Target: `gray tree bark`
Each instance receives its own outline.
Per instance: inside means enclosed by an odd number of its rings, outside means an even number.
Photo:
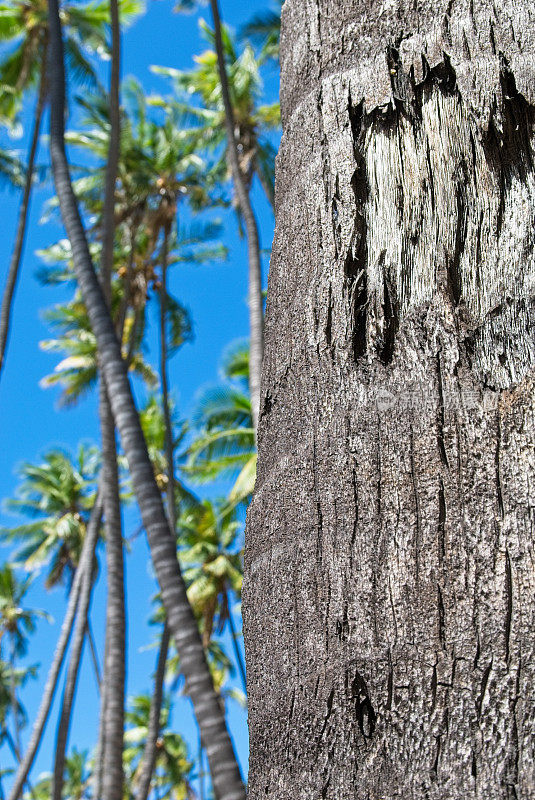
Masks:
[[[535,8],[532,2],[476,0],[286,0],[283,11],[281,96],[284,134],[277,165],[276,230],[269,284],[256,491],[248,516],[244,602],[251,744],[249,798],[489,800],[535,799],[535,589],[533,533],[535,499],[534,336],[535,321],[534,180]]]

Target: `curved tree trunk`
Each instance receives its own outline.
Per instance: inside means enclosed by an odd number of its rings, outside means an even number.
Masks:
[[[413,3],[360,0],[287,0],[283,9],[282,70],[283,139],[278,159],[275,238],[270,278],[257,486],[248,516],[244,601],[251,742],[250,799],[275,798],[480,800],[535,799],[535,579],[533,569],[533,510],[535,506],[534,298],[535,272],[534,229],[535,11],[528,0],[442,0]]]
[[[42,737],[55,694],[59,676],[71,634],[79,600],[83,575],[87,569],[91,569],[93,553],[90,549],[90,541],[86,535],[78,566],[75,572],[68,600],[67,609],[45,685],[42,698],[32,730],[26,752],[17,769],[9,796],[9,800],[18,800],[41,743]],[[100,503],[99,497],[96,498],[95,507]]]
[[[162,407],[165,430],[165,449],[167,464],[167,515],[171,531],[176,532],[176,486],[174,466],[175,456],[172,423],[169,400],[168,375],[167,318],[167,295],[168,283],[167,279],[169,236],[170,231],[165,228],[161,256],[160,319],[160,379],[162,390]],[[150,790],[151,779],[155,766],[157,752],[156,748],[160,730],[160,721],[167,656],[171,634],[166,621],[161,640],[150,711],[148,728],[140,779],[136,800],[147,800]]]
[[[86,631],[86,635],[90,649],[91,658],[97,689],[100,695],[102,681],[97,649],[88,612]]]
[[[56,737],[53,775],[51,796],[53,800],[61,800],[63,789],[67,746],[73,706],[84,643],[86,636],[87,617],[89,611],[94,580],[93,559],[99,536],[102,517],[102,508],[99,500],[93,509],[86,533],[87,547],[88,552],[81,584],[69,664],[67,671]]]
[[[107,574],[106,635],[104,675],[106,691],[105,713],[101,722],[104,726],[104,749],[100,756],[102,763],[102,800],[123,800],[123,753],[124,707],[126,672],[125,664],[126,654],[126,623],[124,577],[123,543],[115,431],[115,426],[105,386],[102,382],[100,390],[100,411],[103,464],[102,468],[104,483],[103,499],[105,512],[106,552]]]
[[[165,622],[162,634],[159,651],[152,698],[147,731],[147,737],[143,757],[138,789],[136,795],[136,800],[147,800],[149,795],[151,782],[156,763],[157,751],[157,743],[160,732],[160,721],[163,698],[163,690],[168,650],[170,642],[170,630]]]
[[[84,230],[72,188],[64,144],[64,81],[63,50],[57,0],[49,0],[50,54],[49,66],[51,109],[50,146],[55,183],[63,219],[72,248],[75,272],[97,341],[102,368],[113,413],[128,462],[134,489],[139,505],[171,632],[176,644],[187,686],[207,749],[215,791],[220,800],[243,800],[245,793],[233,748],[205,658],[195,618],[190,607],[177,559],[175,539],[170,530],[154,475],[115,330],[92,263]]]
[[[99,411],[102,440],[107,577],[106,634],[104,677],[106,692],[103,716],[99,724],[105,728],[99,740],[103,742],[103,752],[98,753],[102,766],[102,778],[101,797],[105,800],[122,800],[124,779],[123,764],[124,710],[126,671],[126,622],[123,543],[115,427],[106,387],[103,380],[100,387],[100,406]],[[120,151],[120,26],[117,0],[110,0],[112,47],[110,93],[110,137],[106,173],[103,218],[103,243],[100,278],[108,309],[111,303],[111,277],[113,266],[115,230],[115,191]]]
[[[239,164],[238,148],[235,136],[234,118],[229,89],[222,38],[221,22],[217,0],[210,0],[213,18],[218,68],[224,106],[228,158],[230,163],[233,182],[246,227],[249,271],[248,296],[250,331],[249,376],[249,384],[253,425],[256,434],[259,413],[260,389],[264,341],[263,301],[262,294],[262,276],[258,227],[245,180]]]
[[[24,189],[18,216],[15,242],[9,266],[0,309],[0,376],[4,364],[10,328],[12,305],[24,246],[32,186],[42,118],[46,97],[46,49],[41,69],[39,90],[34,115],[33,129],[30,144]]]

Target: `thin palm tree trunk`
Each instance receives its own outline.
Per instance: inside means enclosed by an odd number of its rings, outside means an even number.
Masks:
[[[170,529],[176,532],[176,486],[174,470],[174,444],[169,399],[168,375],[167,320],[167,285],[168,243],[169,231],[165,228],[161,256],[160,319],[160,380],[162,388],[162,404],[165,432],[165,449],[167,464],[167,513]],[[149,794],[151,781],[156,761],[157,743],[160,730],[160,721],[166,661],[170,638],[170,632],[166,621],[162,635],[149,717],[149,722],[140,781],[136,800],[147,800]]]
[[[239,163],[238,146],[235,135],[234,116],[230,96],[228,77],[226,69],[219,8],[217,0],[210,0],[213,19],[218,68],[225,114],[225,122],[228,146],[227,150],[233,182],[241,211],[243,215],[247,237],[249,278],[248,287],[249,320],[250,328],[250,350],[249,361],[250,365],[249,384],[253,424],[256,436],[260,406],[260,388],[262,365],[264,332],[262,286],[262,276],[258,227],[246,182]]]
[[[9,334],[13,301],[25,240],[33,179],[41,125],[46,96],[46,49],[42,61],[39,91],[34,114],[33,130],[30,144],[24,189],[18,216],[15,243],[9,266],[0,309],[0,375],[3,369]]]
[[[122,800],[124,778],[123,763],[124,709],[126,668],[126,619],[124,577],[123,543],[117,460],[115,425],[104,380],[100,388],[100,416],[103,460],[107,574],[108,590],[106,610],[106,637],[104,677],[107,692],[104,715],[100,722],[104,729],[102,738],[104,749],[100,756],[102,763],[102,800]],[[111,275],[113,267],[115,227],[115,191],[120,151],[120,108],[119,104],[120,58],[120,26],[117,0],[110,0],[112,41],[110,93],[110,136],[106,172],[103,217],[103,246],[101,266],[101,279],[103,291],[109,308],[111,304]]]
[[[51,104],[50,125],[50,150],[55,184],[65,228],[72,247],[74,267],[80,289],[97,342],[103,372],[114,417],[128,462],[134,490],[147,534],[153,562],[172,636],[175,641],[187,687],[206,746],[215,791],[220,800],[244,800],[245,792],[236,758],[207,664],[195,618],[190,607],[177,559],[175,538],[170,530],[146,445],[114,326],[92,262],[84,229],[71,183],[64,141],[65,85],[61,28],[58,0],[49,0],[49,19],[50,41],[49,75]]]
[[[41,703],[33,727],[27,750],[18,767],[9,796],[9,800],[18,800],[39,748],[54,697],[63,661],[71,635],[80,594],[82,579],[86,569],[91,567],[92,557],[88,537],[86,537],[69,596],[66,612],[43,693]],[[95,508],[100,501],[97,495]]]
[[[86,634],[90,650],[92,664],[98,692],[100,693],[102,681],[97,649],[89,617],[89,611],[88,614],[86,629]]]
[[[20,763],[21,754],[19,750],[18,750],[11,734],[7,727],[3,731],[3,735],[4,735],[8,745],[10,751],[17,763]],[[33,787],[31,783],[27,777],[25,783],[27,788],[32,798],[35,797],[35,792]]]
[[[229,607],[228,615],[228,619],[232,642],[236,660],[240,674],[244,691],[246,692],[246,673],[241,651],[240,651],[237,638],[237,634],[232,616],[232,609]]]
[[[168,650],[170,641],[170,632],[167,623],[165,623],[161,639],[155,676],[153,694],[151,700],[146,742],[143,756],[143,760],[136,800],[147,800],[149,795],[151,782],[156,762],[157,750],[157,743],[160,731],[160,721],[163,696],[163,689]]]
[[[103,768],[102,775],[102,800],[123,800],[123,766],[124,703],[126,672],[125,662],[126,646],[126,624],[122,525],[119,495],[115,426],[105,386],[101,382],[100,395],[100,412],[103,462],[107,573],[108,592],[106,610],[106,652],[104,670],[104,681],[107,692],[104,717],[101,722],[104,726],[104,751],[101,755]]]
[[[100,500],[94,508],[87,528],[86,537],[88,552],[81,583],[79,600],[74,629],[71,653],[66,678],[56,736],[55,753],[51,800],[61,800],[63,788],[67,745],[72,715],[72,711],[76,689],[84,642],[86,637],[87,616],[89,610],[93,585],[93,560],[100,530],[102,515]]]

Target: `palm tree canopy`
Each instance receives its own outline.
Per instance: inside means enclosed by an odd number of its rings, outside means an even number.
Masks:
[[[38,618],[51,619],[42,609],[29,609],[24,607],[24,600],[32,582],[33,578],[30,576],[21,581],[17,577],[13,567],[7,562],[0,570],[0,642],[5,633],[11,637],[16,655],[23,656],[27,653],[28,636],[34,632]]]
[[[0,118],[12,124],[21,107],[24,91],[36,88],[40,80],[48,38],[48,10],[46,0],[9,0],[0,4],[0,42],[4,47],[5,54],[0,64]],[[97,78],[88,57],[91,53],[108,54],[109,4],[104,0],[89,0],[89,2],[72,2],[63,4],[61,12],[65,37],[65,52],[70,74],[77,83],[97,85]],[[129,24],[142,10],[140,0],[120,0],[120,11],[123,24]]]
[[[278,128],[280,124],[280,108],[278,102],[266,105],[260,103],[262,84],[259,61],[255,56],[253,48],[247,43],[239,53],[236,44],[228,29],[223,27],[222,34],[227,66],[228,80],[241,168],[248,183],[257,175],[269,199],[273,199],[275,149],[269,135],[270,131]],[[155,98],[153,102],[173,106],[197,119],[196,133],[199,147],[204,150],[217,152],[218,156],[213,167],[214,174],[221,178],[225,173],[230,177],[226,164],[226,135],[224,123],[224,110],[213,33],[207,24],[201,20],[201,28],[212,47],[195,58],[196,67],[188,71],[153,66],[153,71],[171,78],[177,94],[174,99]],[[193,96],[199,100],[200,105],[194,105],[187,98]]]
[[[233,478],[235,482],[229,496],[230,506],[247,501],[252,494],[256,472],[256,450],[250,400],[248,392],[248,347],[246,342],[239,341],[226,350],[222,363],[222,383],[203,390],[198,397],[192,419],[194,438],[187,451],[183,470],[194,482],[205,483],[218,478]]]
[[[56,338],[45,340],[39,344],[42,349],[49,352],[59,352],[64,356],[51,373],[41,380],[41,387],[47,388],[59,385],[62,389],[59,400],[60,407],[74,404],[93,388],[97,380],[98,372],[97,347],[96,339],[91,329],[86,309],[77,289],[72,300],[63,304],[58,304],[44,313],[45,318],[58,334]],[[148,386],[154,388],[157,384],[157,375],[149,364],[144,360],[141,349],[144,332],[144,327],[138,326],[135,332],[135,339],[129,369],[143,379]],[[112,291],[112,312],[117,310],[121,301],[121,285],[115,281]],[[123,332],[123,349],[125,358],[129,349],[132,317]]]
[[[71,577],[80,555],[90,510],[93,506],[96,492],[96,480],[99,463],[98,451],[95,447],[81,445],[75,459],[66,451],[55,449],[46,453],[41,464],[24,463],[20,469],[21,481],[17,491],[17,497],[6,502],[9,509],[29,517],[32,521],[9,528],[0,529],[0,539],[10,542],[20,542],[21,546],[13,555],[13,562],[30,571],[39,570],[45,566],[49,567],[45,585],[51,587],[62,581],[66,574]]]
[[[185,800],[193,795],[190,784],[193,765],[189,759],[186,743],[181,735],[170,730],[170,701],[167,697],[162,706],[160,718],[160,735],[157,742],[157,758],[152,784],[158,788],[158,795],[161,799],[176,800]],[[126,715],[127,729],[125,733],[125,744],[124,759],[128,770],[130,788],[134,790],[139,777],[148,730],[151,699],[150,695],[138,695],[130,700],[130,708]]]

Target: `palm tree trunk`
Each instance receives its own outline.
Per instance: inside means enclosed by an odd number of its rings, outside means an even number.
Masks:
[[[18,800],[39,748],[55,693],[61,668],[72,630],[81,590],[82,578],[86,569],[91,567],[92,559],[88,537],[86,537],[69,596],[66,612],[45,686],[40,706],[33,727],[29,743],[25,754],[18,767],[9,796],[9,800]],[[95,508],[100,504],[99,496],[95,503]]]
[[[93,558],[99,535],[102,516],[102,508],[99,500],[94,508],[87,528],[86,537],[88,551],[81,583],[79,600],[73,637],[71,653],[65,684],[56,737],[55,754],[52,788],[52,800],[61,800],[63,791],[66,751],[78,676],[86,634],[87,618],[89,610],[93,584]]]
[[[170,530],[148,453],[119,344],[104,296],[93,266],[84,229],[71,183],[64,142],[64,119],[65,93],[62,34],[57,0],[49,0],[50,59],[49,70],[51,106],[50,125],[50,148],[55,184],[65,228],[72,247],[74,267],[81,292],[97,342],[104,376],[113,414],[128,462],[134,490],[147,534],[153,562],[170,628],[181,662],[186,684],[207,749],[215,790],[220,800],[244,800],[245,791],[223,713],[213,686],[194,615],[190,607],[177,559],[175,539]]]
[[[0,374],[1,374],[4,363],[10,327],[12,306],[24,244],[28,217],[35,162],[46,95],[46,48],[42,60],[39,91],[34,114],[33,129],[29,152],[24,189],[18,217],[15,243],[9,267],[0,310]]]
[[[151,781],[156,762],[157,748],[157,742],[160,731],[160,720],[163,697],[163,688],[170,637],[169,627],[166,622],[162,633],[154,682],[154,686],[149,717],[146,742],[143,757],[143,761],[136,800],[147,800],[149,794]]]
[[[107,573],[108,589],[106,612],[106,639],[104,673],[106,692],[105,713],[100,723],[104,728],[103,738],[104,750],[100,755],[102,763],[102,800],[122,800],[124,778],[123,763],[124,707],[126,664],[126,619],[124,581],[123,543],[117,460],[115,425],[105,385],[102,380],[100,390],[100,414],[103,459]],[[110,93],[110,135],[106,174],[103,216],[103,246],[101,268],[101,279],[104,296],[109,307],[111,303],[111,276],[113,265],[115,226],[115,190],[120,150],[120,110],[119,101],[120,61],[120,26],[117,0],[110,0],[112,47]]]
[[[169,402],[168,375],[167,370],[168,357],[166,320],[167,314],[167,285],[168,243],[169,231],[165,228],[161,256],[160,317],[160,378],[162,389],[162,406],[165,430],[165,449],[167,464],[167,513],[170,529],[176,533],[176,485],[174,471],[174,448],[172,424]],[[170,632],[166,621],[162,635],[149,717],[149,722],[139,787],[136,800],[147,800],[149,794],[151,780],[156,761],[156,747],[160,729],[160,719],[166,661],[170,638]]]
[[[104,674],[106,693],[105,713],[101,723],[104,727],[104,751],[101,756],[103,766],[102,793],[103,800],[123,800],[123,751],[126,635],[123,544],[115,431],[115,426],[104,383],[100,384],[100,410],[103,464],[107,570],[108,590],[106,610],[106,640]]]
[[[21,753],[17,748],[9,730],[6,726],[2,732],[2,734],[6,740],[10,751],[13,757],[17,763],[20,763]],[[35,792],[33,787],[31,783],[27,777],[25,782],[28,790],[32,798],[35,798]]]
[[[249,274],[248,296],[250,331],[250,353],[249,358],[250,368],[249,381],[253,426],[256,434],[260,409],[260,387],[262,366],[264,333],[261,260],[258,227],[247,186],[239,162],[239,155],[235,132],[234,118],[225,63],[224,49],[222,39],[221,22],[217,0],[210,0],[213,19],[218,67],[225,114],[225,122],[228,145],[227,149],[233,181],[239,204],[244,219],[247,236]]]
[[[112,39],[111,58],[110,93],[109,101],[110,133],[105,181],[105,191],[103,213],[103,239],[101,269],[101,278],[106,298],[110,303],[111,283],[111,275],[113,266],[115,225],[115,193],[120,151],[120,83],[121,61],[120,26],[118,6],[118,0],[110,0],[110,14]]]
[[[89,611],[88,614],[86,629],[86,635],[90,649],[91,659],[98,691],[100,694],[102,681],[97,649],[89,617]]]

